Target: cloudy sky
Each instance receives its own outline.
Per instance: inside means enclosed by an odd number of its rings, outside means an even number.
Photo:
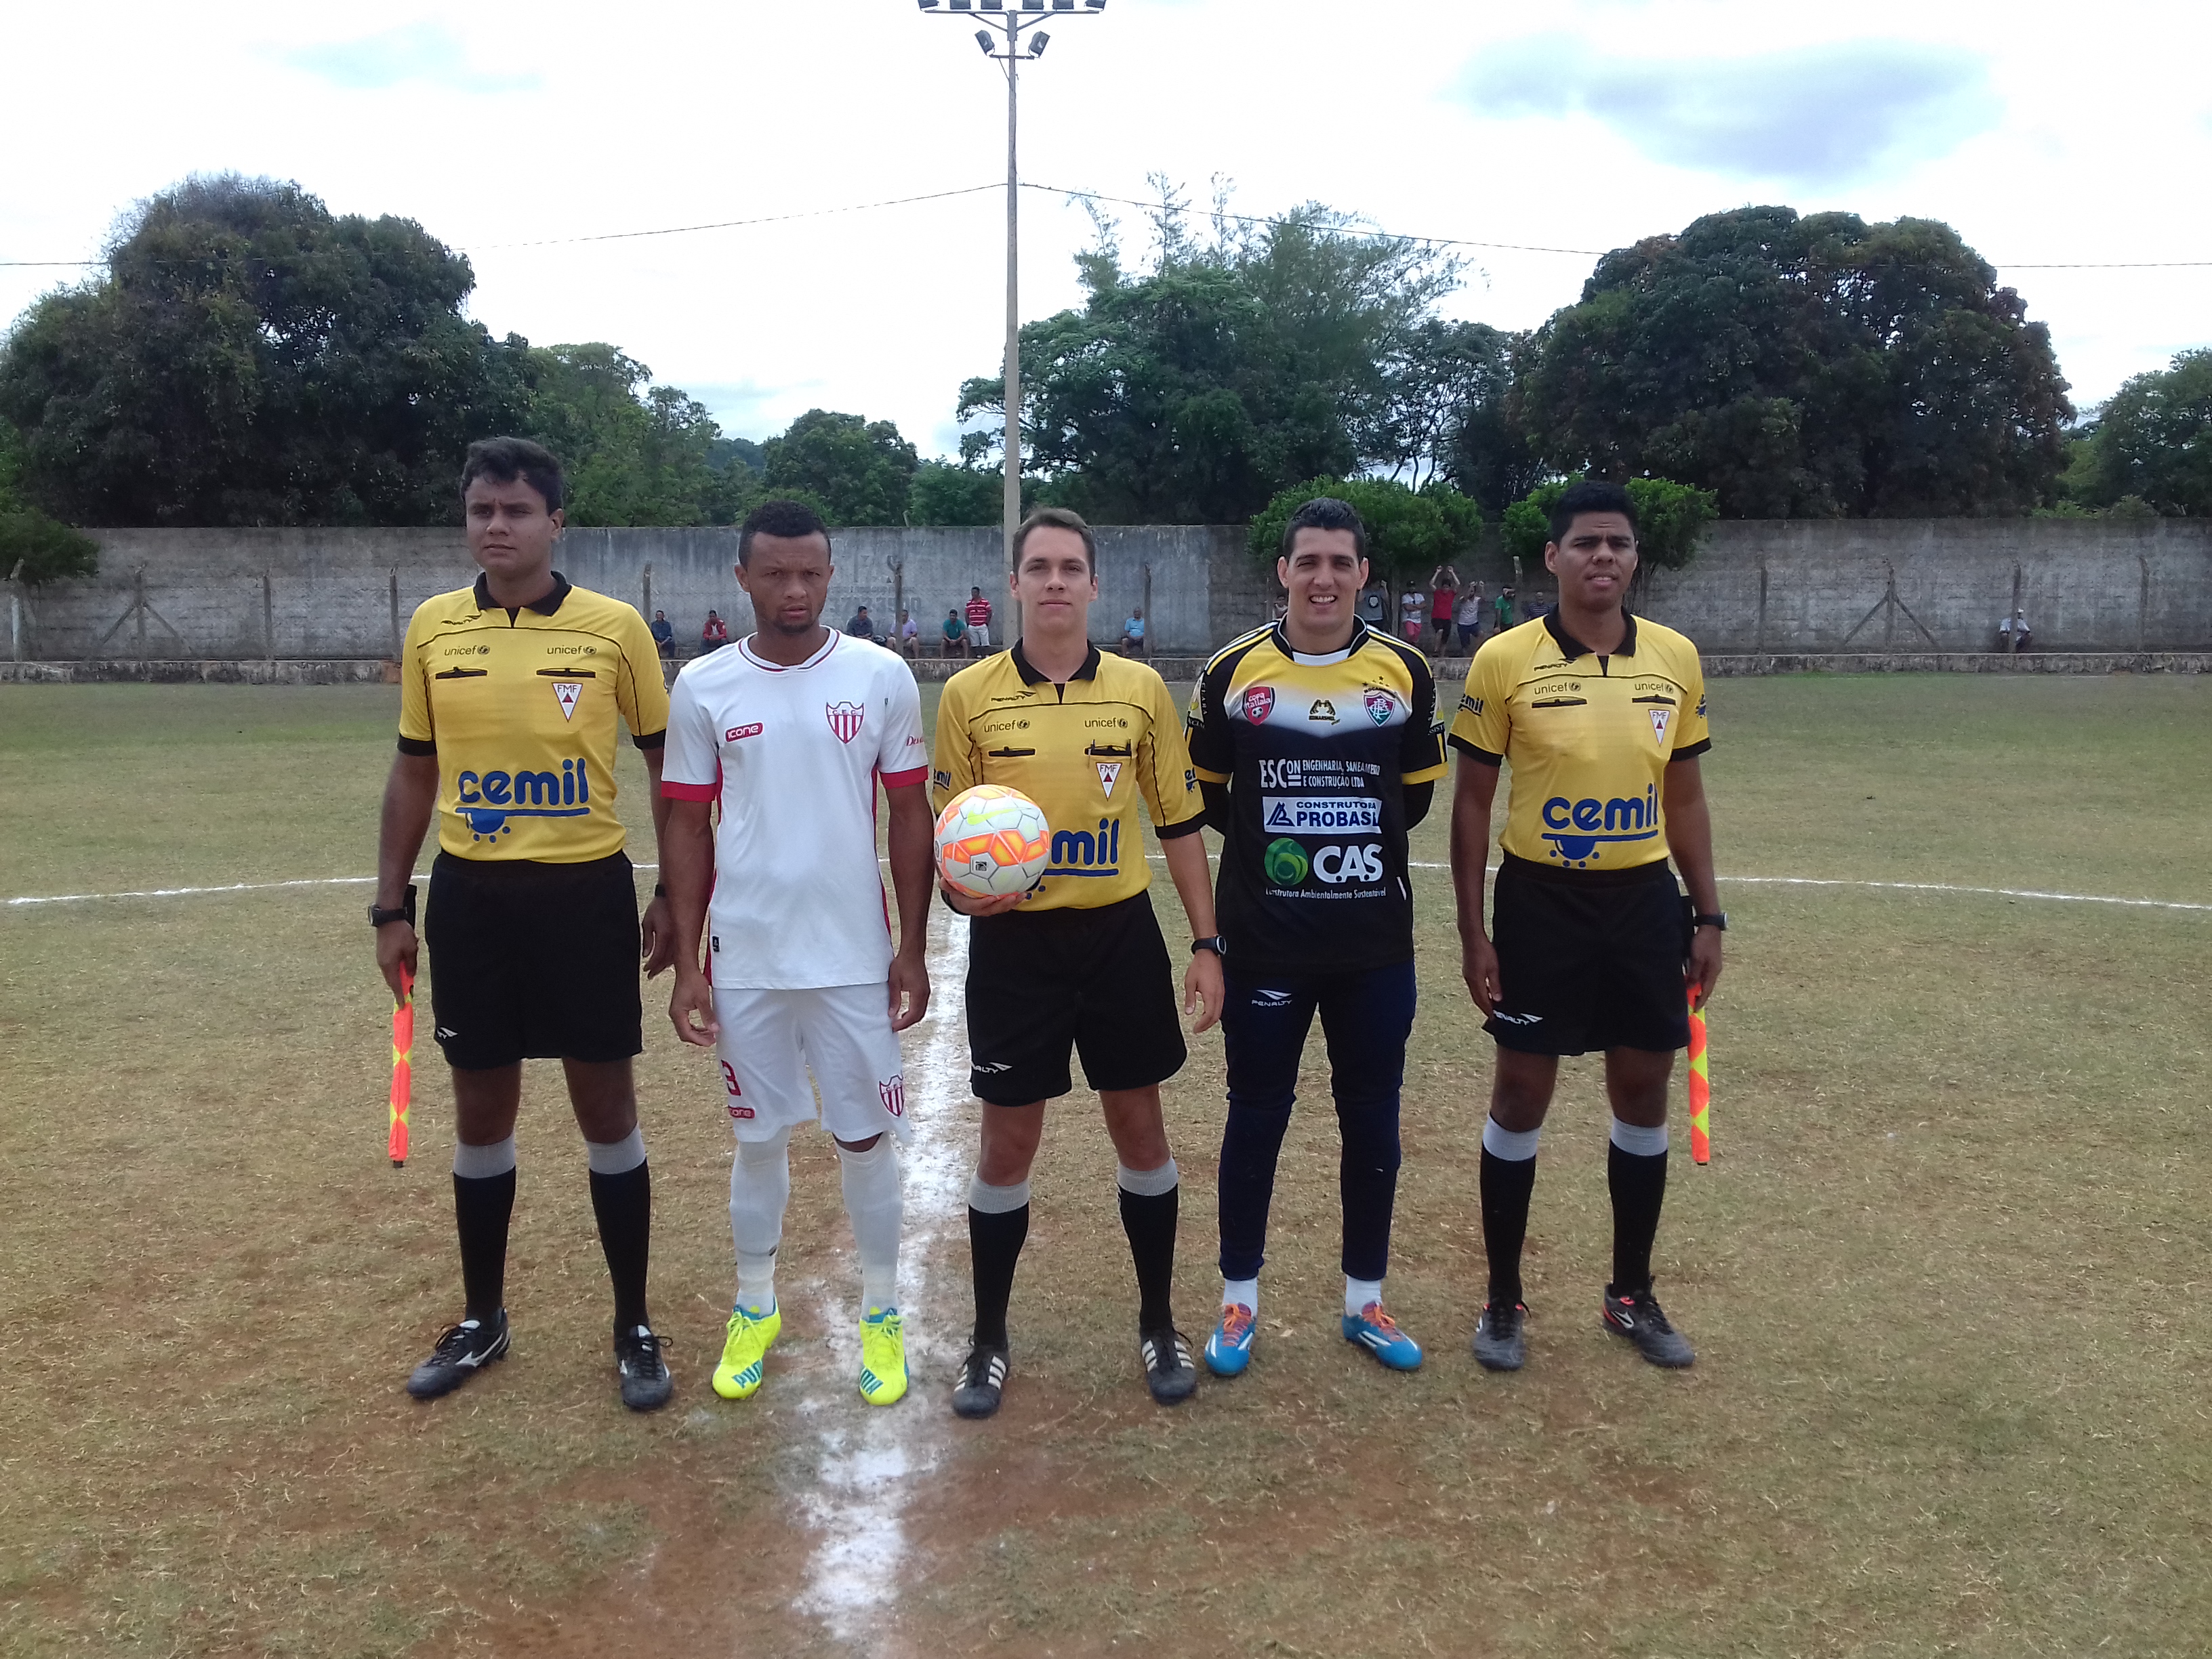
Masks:
[[[958,381],[995,368],[1003,316],[1003,192],[695,234],[591,241],[564,239],[837,209],[1003,179],[1004,85],[960,19],[922,15],[910,0],[653,0],[627,7],[544,3],[519,14],[448,3],[301,6],[248,0],[136,5],[15,0],[0,22],[10,89],[0,109],[0,261],[87,259],[132,202],[190,173],[230,170],[295,179],[339,211],[409,216],[472,258],[480,320],[541,343],[609,339],[706,402],[732,434],[765,436],[814,404],[893,419],[928,453],[951,449]],[[1049,185],[1142,198],[1148,173],[1233,181],[1235,209],[1261,215],[1315,198],[1408,234],[1599,251],[1750,202],[1949,221],[2045,320],[2084,410],[2126,378],[2212,339],[2212,270],[2031,270],[2035,264],[2212,260],[2212,8],[2200,0],[2119,0],[2044,9],[2007,0],[1860,0],[1850,7],[1777,6],[1769,0],[1111,0],[1103,15],[1055,21],[1048,55],[1024,76],[1024,176]],[[1455,313],[1523,328],[1575,299],[1590,257],[1477,248]],[[1023,314],[1036,318],[1073,301],[1070,254],[1092,234],[1079,204],[1024,192]],[[0,319],[75,272],[0,268]]]

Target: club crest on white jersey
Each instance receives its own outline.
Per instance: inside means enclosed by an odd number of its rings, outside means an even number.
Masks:
[[[842,743],[850,744],[860,732],[865,720],[866,711],[863,706],[849,702],[841,702],[836,703],[825,705],[825,714],[831,730]]]

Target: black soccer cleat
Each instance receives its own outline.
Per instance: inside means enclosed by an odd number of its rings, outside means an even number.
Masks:
[[[1689,1368],[1694,1362],[1694,1351],[1687,1340],[1673,1328],[1649,1286],[1631,1294],[1620,1295],[1613,1285],[1607,1286],[1601,1316],[1606,1328],[1633,1343],[1648,1363],[1668,1369]]]
[[[626,1331],[617,1331],[614,1339],[614,1350],[620,1382],[621,1400],[626,1407],[637,1412],[655,1411],[666,1404],[672,1396],[672,1377],[662,1352],[662,1340],[646,1325],[641,1323]]]
[[[418,1400],[435,1399],[459,1388],[477,1372],[507,1355],[510,1343],[509,1326],[504,1309],[489,1323],[468,1319],[447,1329],[436,1342],[431,1354],[414,1369],[406,1384],[406,1392]]]
[[[1005,1382],[1010,1372],[1010,1355],[1006,1346],[977,1343],[971,1346],[951,1401],[956,1415],[967,1419],[983,1419],[995,1414],[1001,1403]]]
[[[1149,1389],[1157,1403],[1173,1406],[1190,1398],[1197,1389],[1198,1375],[1188,1345],[1181,1333],[1170,1325],[1139,1333],[1139,1346]]]
[[[1472,1344],[1474,1355],[1485,1369],[1494,1371],[1516,1371],[1525,1365],[1527,1356],[1525,1326],[1528,1310],[1518,1301],[1506,1305],[1493,1302],[1486,1305],[1480,1315]]]

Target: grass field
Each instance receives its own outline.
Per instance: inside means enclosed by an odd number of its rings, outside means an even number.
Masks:
[[[911,1399],[873,1413],[851,1391],[851,1254],[826,1139],[799,1139],[783,1284],[788,1320],[762,1396],[733,1407],[705,1386],[729,1294],[726,1119],[703,1059],[678,1050],[651,987],[641,1091],[656,1175],[655,1318],[675,1338],[676,1405],[641,1419],[616,1403],[581,1153],[548,1066],[529,1079],[509,1291],[515,1355],[465,1391],[426,1409],[398,1385],[458,1302],[446,1160],[451,1114],[426,1040],[410,1167],[384,1160],[385,1017],[357,885],[0,907],[0,1130],[10,1152],[0,1292],[0,1650],[10,1655],[597,1653],[628,1644],[753,1654],[1102,1654],[1145,1649],[1260,1655],[2202,1655],[2212,1627],[2212,1440],[2205,1120],[2212,913],[1935,890],[1728,883],[1729,965],[1712,1014],[1715,1163],[1676,1162],[1656,1261],[1666,1304],[1701,1352],[1689,1374],[1650,1370],[1596,1327],[1608,1233],[1596,1068],[1571,1062],[1547,1141],[1530,1242],[1531,1368],[1512,1379],[1484,1375],[1465,1351],[1483,1280],[1474,1178],[1488,1046],[1459,986],[1445,876],[1419,870],[1421,1007],[1410,1063],[1392,1305],[1431,1355],[1418,1376],[1387,1376],[1338,1339],[1334,1138],[1316,1038],[1285,1159],[1255,1366],[1170,1415],[1143,1394],[1105,1136],[1079,1096],[1054,1117],[1013,1314],[1016,1376],[1000,1419],[958,1425],[944,1407],[967,1297],[957,1194],[974,1134],[952,980],[908,1048],[922,1140],[909,1164]],[[2212,904],[2212,686],[2194,679],[1814,678],[1715,683],[1708,778],[1724,877],[1949,884]],[[0,687],[0,898],[367,875],[396,690]],[[1209,1035],[1167,1093],[1186,1198],[1178,1305],[1194,1339],[1212,1317],[1213,1161],[1223,1116],[1220,1044]],[[1442,864],[1443,814],[1416,831],[1414,859]],[[939,909],[934,954],[957,963]]]

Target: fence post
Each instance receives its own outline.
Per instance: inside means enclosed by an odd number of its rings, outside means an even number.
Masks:
[[[890,562],[894,580],[893,596],[889,630],[894,640],[894,647],[903,655],[904,645],[898,634],[901,613],[905,607],[903,584],[904,559],[902,556]]]
[[[273,621],[273,583],[271,572],[264,568],[262,579],[262,589],[264,647],[264,658],[273,663],[275,658]]]
[[[2013,574],[2011,609],[2007,617],[2008,625],[2012,623],[2021,616],[2023,579],[2023,568],[2016,562]],[[2019,648],[2019,630],[2017,627],[2008,625],[2006,630],[2006,653],[2009,656],[2016,655]]]
[[[642,568],[642,580],[643,611],[649,623],[653,608],[653,566],[648,562]]]
[[[134,570],[134,610],[138,659],[145,660],[147,646],[145,582],[145,568],[142,564]]]
[[[392,660],[398,661],[404,657],[404,636],[400,617],[398,570],[396,565],[389,569],[389,623]]]
[[[1769,568],[1763,556],[1758,564],[1759,588],[1757,622],[1753,654],[1764,654],[1766,646],[1769,580]]]
[[[2148,617],[2151,582],[2150,569],[2147,556],[2138,554],[2140,576],[2137,650],[2139,653],[2148,652]]]
[[[20,663],[22,659],[21,578],[25,561],[20,558],[9,577],[10,660]]]
[[[1894,565],[1885,561],[1887,575],[1883,609],[1884,615],[1883,650],[1886,657],[1893,653],[1894,624],[1897,604]]]
[[[1142,566],[1142,600],[1146,634],[1139,643],[1139,655],[1149,659],[1152,654],[1152,635],[1158,625],[1154,611],[1152,595],[1152,566],[1148,561]]]

